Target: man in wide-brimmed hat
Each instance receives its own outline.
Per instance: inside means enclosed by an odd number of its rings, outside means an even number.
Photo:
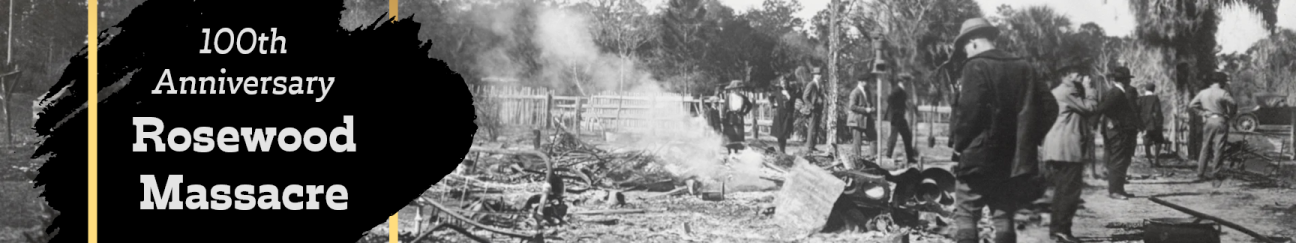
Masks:
[[[742,144],[745,140],[743,119],[752,107],[750,99],[738,90],[744,87],[742,80],[733,80],[725,88],[726,93],[724,102],[725,104],[723,115],[723,122],[722,127],[725,135],[728,141],[727,147],[732,154],[743,148]]]
[[[777,139],[778,148],[778,152],[786,154],[786,148],[787,140],[795,130],[795,122],[797,118],[796,104],[800,97],[799,89],[795,87],[796,83],[787,81],[788,75],[779,76],[776,92],[770,95],[772,105],[775,111],[775,115],[771,130],[771,135]]]
[[[1207,81],[1211,82],[1211,86],[1199,92],[1188,105],[1204,117],[1204,123],[1202,135],[1202,147],[1198,156],[1198,179],[1205,180],[1215,177],[1217,172],[1223,167],[1221,153],[1229,132],[1228,120],[1236,114],[1236,104],[1231,95],[1225,88],[1229,80],[1226,74],[1219,72],[1213,72],[1207,77]],[[1215,168],[1211,169],[1211,164],[1214,164]]]
[[[956,173],[958,180],[956,188],[957,209],[955,216],[955,241],[962,243],[980,242],[978,225],[983,207],[989,207],[995,230],[995,242],[1016,242],[1014,218],[1019,206],[1042,195],[1044,188],[1036,181],[1038,172],[1038,148],[1057,114],[1057,105],[1046,85],[1033,78],[1033,71],[1027,61],[995,48],[994,42],[1000,31],[983,18],[972,18],[963,22],[960,33],[955,41],[955,58],[966,58],[961,67],[961,86],[951,129],[954,149],[959,157]]]
[[[1137,102],[1138,92],[1130,83],[1133,77],[1127,67],[1116,67],[1107,76],[1114,81],[1113,87],[1105,91],[1096,111],[1105,118],[1104,147],[1106,158],[1108,189],[1109,197],[1120,200],[1125,200],[1133,196],[1125,191],[1126,175],[1137,145],[1137,135],[1144,125],[1141,121]]]
[[[811,152],[815,151],[816,140],[821,122],[825,99],[820,82],[821,76],[819,67],[812,68],[812,79],[806,85],[802,96],[802,101],[807,108],[808,114],[804,114],[808,117],[806,139],[807,152]]]

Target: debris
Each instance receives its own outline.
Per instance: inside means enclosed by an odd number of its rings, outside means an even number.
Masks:
[[[1193,210],[1174,204],[1165,201],[1157,197],[1150,197],[1149,200],[1151,201],[1171,208],[1194,216],[1198,218],[1210,220],[1242,232],[1253,237],[1262,242],[1277,243],[1271,236],[1266,236],[1229,221],[1225,220]]]
[[[614,209],[612,210],[596,210],[573,212],[569,214],[574,215],[599,215],[620,214],[631,214],[644,213],[647,211],[644,209]]]
[[[783,227],[775,234],[778,239],[797,239],[818,231],[825,223],[833,206],[845,188],[845,183],[831,174],[801,158],[797,158],[793,168],[787,176],[788,179],[775,197],[775,205],[778,209],[774,216],[776,221],[781,223]]]

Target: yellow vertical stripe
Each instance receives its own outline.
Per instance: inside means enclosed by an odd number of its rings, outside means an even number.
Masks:
[[[88,93],[87,104],[88,108],[88,176],[88,242],[97,243],[98,230],[97,225],[97,146],[97,101],[98,97],[97,82],[97,64],[98,28],[97,23],[98,17],[97,0],[87,0],[88,9],[87,13],[88,29],[88,59],[87,85]]]
[[[389,18],[390,18],[393,23],[399,15],[398,14],[398,0],[389,0]]]
[[[399,233],[398,228],[399,223],[398,218],[399,212],[389,217],[389,243],[399,243],[398,237]]]

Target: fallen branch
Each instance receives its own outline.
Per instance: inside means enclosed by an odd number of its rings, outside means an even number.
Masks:
[[[785,180],[781,178],[777,178],[768,176],[759,176],[759,178],[767,180],[778,183],[782,183],[786,181]]]
[[[647,211],[643,209],[615,209],[611,210],[595,210],[575,212],[569,214],[576,215],[600,215],[623,214],[631,214],[644,213]]]
[[[1271,238],[1229,221],[1184,207],[1164,201],[1156,197],[1149,197],[1149,200],[1162,205],[1202,219],[1208,219],[1239,231],[1251,236],[1263,242],[1278,243]]]
[[[434,201],[421,198],[416,201],[420,204],[432,206],[432,214],[442,217],[447,221],[453,222],[456,221],[461,224],[465,224],[471,226],[495,233],[526,239],[533,239],[539,235],[532,232],[517,232],[509,230],[501,229],[486,225],[485,225],[454,212],[453,209],[442,205]],[[464,226],[462,225],[456,225],[457,226]]]
[[[659,194],[642,197],[640,198],[652,198],[669,196],[673,196],[687,193],[688,188],[684,187],[680,187],[670,191]]]

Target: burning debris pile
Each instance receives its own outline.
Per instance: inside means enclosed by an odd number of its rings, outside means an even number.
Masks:
[[[770,241],[815,237],[893,237],[924,236],[935,235],[949,223],[954,176],[938,168],[888,171],[866,161],[862,169],[846,170],[839,165],[821,165],[810,161],[833,159],[762,154],[751,148],[737,154],[725,155],[718,143],[710,161],[681,160],[694,146],[668,146],[644,149],[603,149],[584,142],[559,128],[557,135],[547,137],[548,142],[535,149],[473,147],[459,169],[428,190],[420,199],[410,204],[415,215],[401,214],[401,242],[490,242],[518,239],[537,241],[578,241],[585,238],[620,238],[633,241],[649,238],[666,241],[751,239]],[[385,242],[387,225],[379,225],[371,235],[373,242]],[[781,235],[794,225],[803,226],[790,235]],[[675,235],[656,235],[677,228]],[[653,230],[635,231],[644,226]]]

